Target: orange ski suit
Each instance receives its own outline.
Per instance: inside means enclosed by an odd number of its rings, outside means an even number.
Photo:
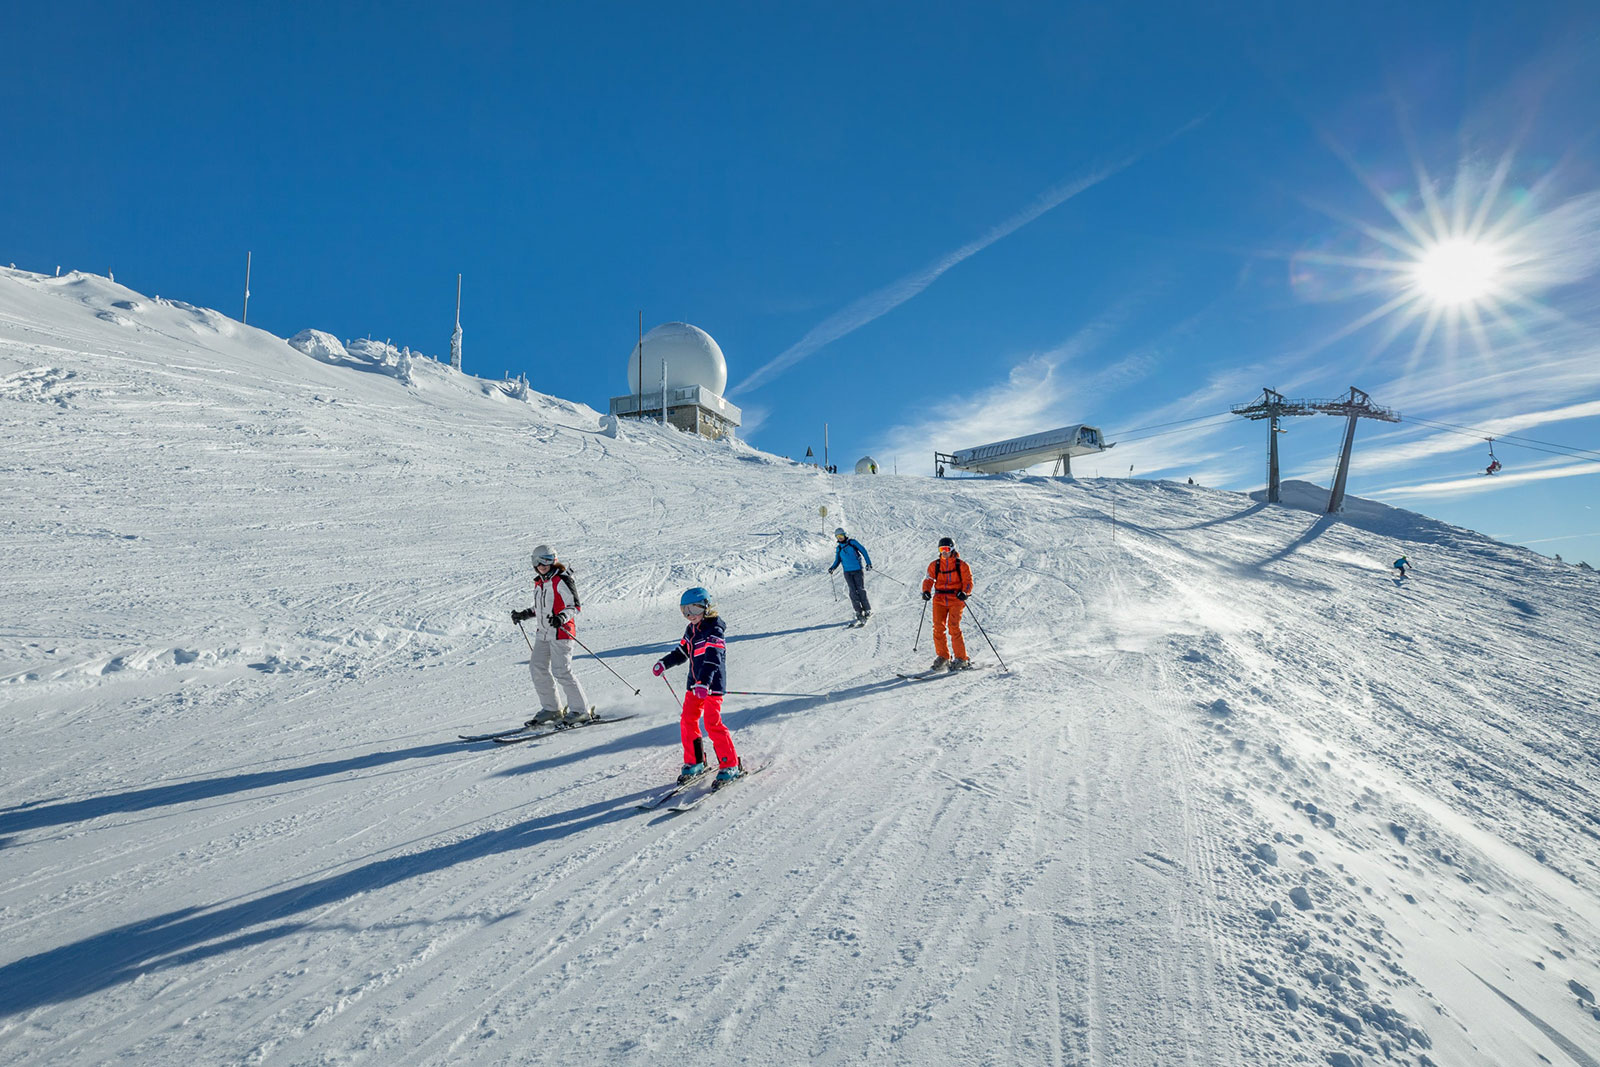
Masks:
[[[959,621],[966,605],[957,593],[971,594],[973,587],[970,567],[953,551],[947,556],[930,562],[922,588],[923,593],[933,591],[933,636],[936,655],[950,660],[953,645],[954,659],[968,659]],[[947,642],[946,627],[950,634]]]

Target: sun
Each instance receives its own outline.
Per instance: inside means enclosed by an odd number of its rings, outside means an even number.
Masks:
[[[1503,258],[1489,242],[1468,238],[1449,238],[1430,245],[1412,264],[1410,281],[1417,294],[1438,308],[1457,308],[1474,304],[1494,295],[1503,271]]]

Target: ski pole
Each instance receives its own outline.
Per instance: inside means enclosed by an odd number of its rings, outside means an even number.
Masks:
[[[993,643],[982,626],[981,622],[974,612],[973,620],[978,626],[981,633],[989,644],[998,661],[1002,671],[1007,671],[1008,669]],[[971,606],[969,599],[969,607]]]
[[[762,691],[726,691],[726,695],[732,696],[736,695],[802,698],[818,698],[827,701],[831,700],[831,692],[823,693],[766,692]]]
[[[624,679],[602,659],[591,650],[579,639],[573,634],[572,639],[589,654],[600,662],[602,666],[615,676],[626,686],[632,689],[635,696],[640,695],[640,689],[633,687]]]
[[[877,570],[873,570],[873,573],[878,576],[889,580],[904,587],[910,588],[906,583],[883,572]]]
[[[924,600],[924,610],[919,621],[919,626],[912,650],[916,651],[920,642],[920,634],[927,615],[928,606],[931,601]]]
[[[517,625],[525,640],[530,650],[530,654],[534,653],[533,647],[522,625],[521,621],[517,621]]]
[[[669,690],[672,695],[675,706],[681,703],[677,697],[675,689],[671,685],[670,681],[662,674],[662,680]]]
[[[833,593],[833,598],[836,603],[838,600],[837,581],[831,568],[829,572],[830,578],[830,583]]]

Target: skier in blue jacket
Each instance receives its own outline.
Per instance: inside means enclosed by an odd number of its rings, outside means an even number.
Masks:
[[[864,622],[871,616],[871,606],[865,589],[864,572],[872,569],[871,557],[860,542],[850,537],[842,527],[833,531],[836,539],[836,557],[828,573],[842,567],[857,622]]]

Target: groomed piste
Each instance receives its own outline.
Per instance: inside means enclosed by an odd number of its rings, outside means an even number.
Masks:
[[[1589,574],[1478,534],[1351,497],[1341,517],[1320,515],[1327,490],[1290,482],[1281,507],[1241,494],[1161,481],[828,476],[738,443],[606,419],[587,406],[470,377],[418,356],[404,382],[379,352],[320,360],[216,312],[137,293],[99,277],[0,270],[0,366],[5,612],[0,653],[0,1064],[706,1064],[1488,1065],[1600,1063],[1600,763],[1600,584]],[[648,668],[682,632],[678,595],[692,584],[713,590],[726,625],[729,690],[726,723],[761,773],[683,813],[638,810],[678,772],[677,705]],[[512,609],[525,605],[536,543],[556,545],[583,585],[581,680],[604,712],[633,719],[506,746],[457,739],[517,724],[536,710]],[[984,669],[925,683],[896,678],[932,658],[915,588],[940,536],[952,536],[975,573],[967,645]],[[874,618],[859,630],[827,577],[837,525],[871,549]]]

